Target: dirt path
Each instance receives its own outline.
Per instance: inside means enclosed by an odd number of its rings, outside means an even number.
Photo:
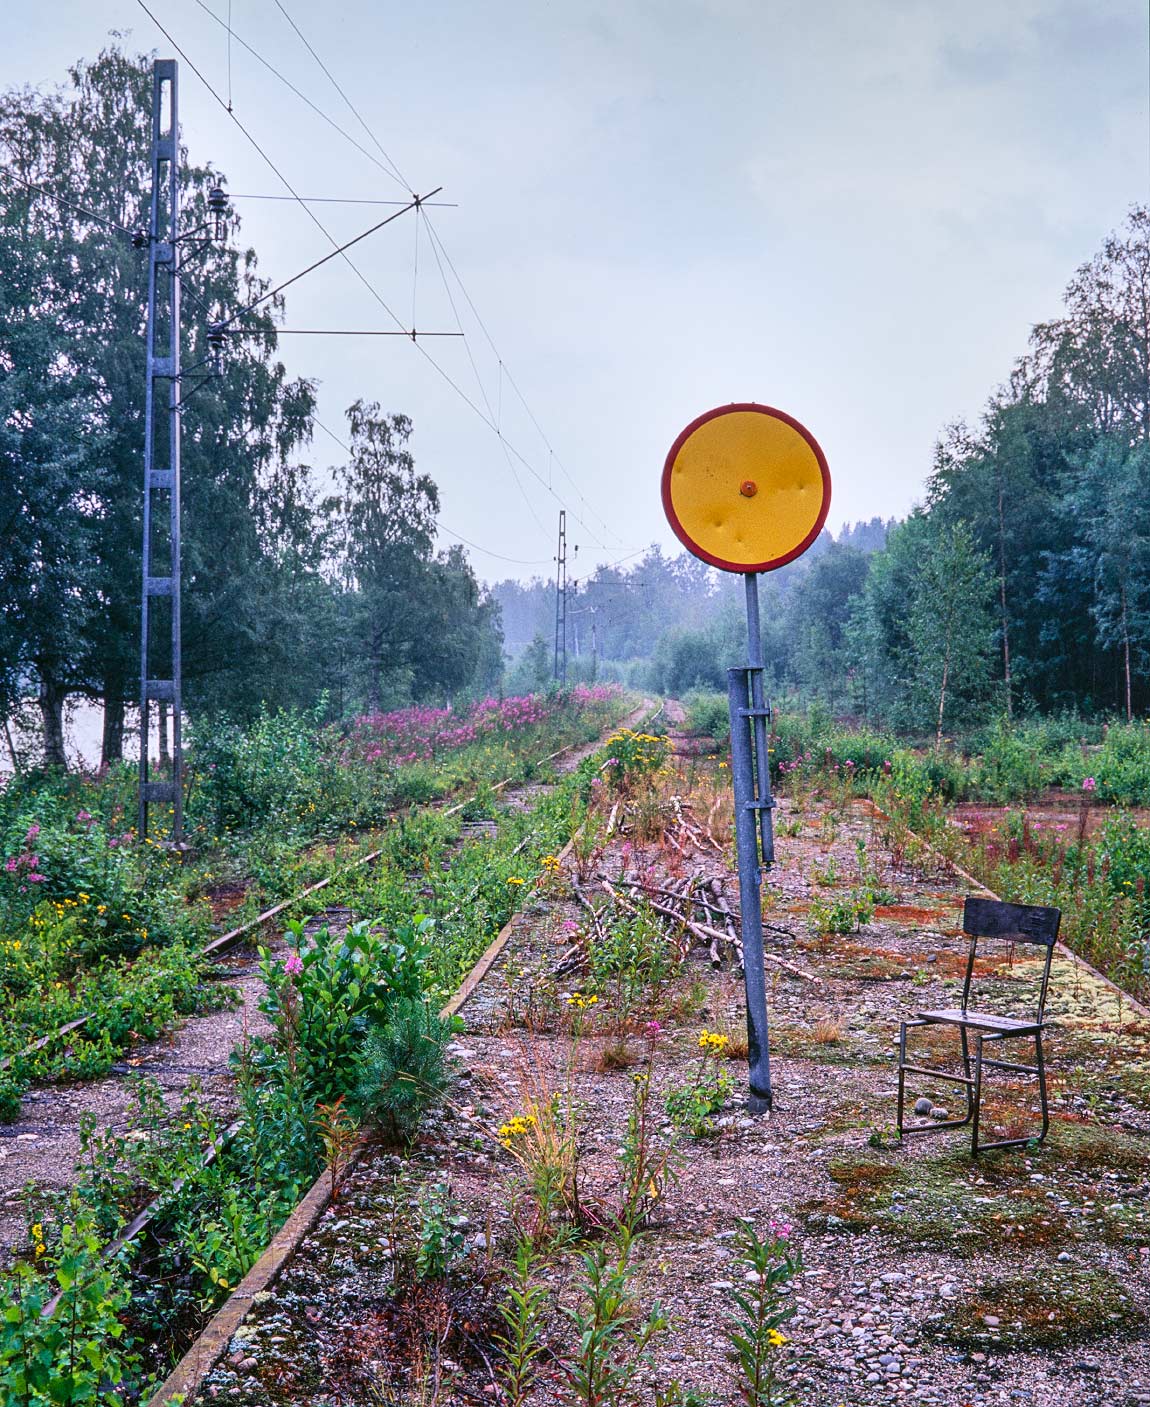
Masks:
[[[678,1141],[679,1174],[635,1249],[637,1307],[660,1301],[672,1324],[658,1339],[637,1400],[650,1404],[674,1379],[725,1404],[738,1401],[724,1328],[745,1272],[731,1249],[740,1218],[791,1222],[803,1260],[780,1362],[801,1407],[911,1403],[1086,1407],[1150,1403],[1150,1034],[1089,971],[1067,960],[1056,963],[1048,1012],[1062,1024],[1053,1044],[1054,1128],[1046,1146],[972,1158],[963,1131],[898,1146],[890,1136],[894,1118],[893,1046],[899,1018],[921,1007],[954,1005],[965,948],[958,930],[964,888],[951,875],[900,870],[864,807],[835,808],[826,799],[780,805],[778,855],[765,916],[769,953],[793,970],[769,964],[775,1111],[753,1120],[732,1099],[709,1137]],[[527,907],[498,961],[462,1012],[468,1027],[457,1048],[464,1066],[451,1108],[432,1120],[405,1173],[424,1183],[447,1177],[468,1218],[467,1333],[443,1355],[440,1404],[495,1401],[480,1293],[491,1253],[506,1263],[513,1215],[523,1213],[521,1178],[492,1135],[541,1082],[578,1109],[584,1202],[606,1207],[617,1190],[621,1143],[637,1067],[608,1055],[620,1040],[638,1062],[648,1019],[662,1024],[650,1077],[657,1101],[694,1076],[700,1030],[722,1031],[736,1044],[743,1018],[738,971],[712,968],[705,947],[695,946],[676,981],[635,1001],[624,1017],[609,982],[573,1042],[571,1003],[591,975],[554,969],[586,915],[567,890]],[[398,1338],[390,1270],[395,1228],[390,1206],[399,1160],[370,1157],[246,1325],[197,1402],[351,1405],[411,1372],[410,1341]],[[647,842],[632,829],[609,840],[596,865],[612,881],[641,874],[661,884],[687,872],[720,877],[736,892],[725,855],[671,824]],[[1007,1132],[1036,1127],[1034,1090],[1003,1076],[986,1102],[986,1123]],[[563,1352],[556,1306],[580,1300],[575,1256],[557,1252],[541,1272],[549,1303],[548,1352]],[[707,761],[683,756],[663,792],[694,803],[694,835],[719,792]],[[975,988],[988,999],[1018,1005],[1035,972],[1018,954],[979,970]],[[881,900],[850,934],[826,934],[827,911],[869,890]],[[566,1402],[546,1355],[531,1407]],[[915,1089],[940,1105],[954,1086]]]

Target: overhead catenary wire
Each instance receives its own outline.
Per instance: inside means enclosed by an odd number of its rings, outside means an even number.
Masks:
[[[449,284],[444,273],[441,259],[434,242],[429,240],[433,254],[456,325],[464,339],[464,347],[480,394],[485,404],[489,420],[494,420],[501,449],[514,482],[529,511],[541,533],[545,535],[547,531],[523,486],[501,432],[501,411],[494,413],[468,340],[464,335],[462,322]],[[550,474],[548,480],[548,490],[551,491]]]
[[[501,381],[505,377],[548,451],[549,459],[549,485],[550,481],[550,465],[552,461],[559,466],[583,506],[617,542],[621,540],[603,517],[589,505],[577,482],[555,452],[550,441],[506,364],[437,231],[429,216],[423,211],[423,216],[432,246],[442,255],[498,364]],[[447,281],[444,273],[445,288]]]
[[[422,197],[414,197],[412,201],[389,215],[358,235],[338,246],[329,253],[314,261],[301,271],[253,300],[218,326],[225,328],[238,319],[248,314],[306,276],[329,262],[380,229],[398,219],[410,210],[417,209]],[[430,193],[438,193],[441,187]]]
[[[417,339],[412,344],[443,380],[463,401],[500,439],[511,456],[562,506],[563,500],[519,449],[502,435],[498,426]],[[229,117],[312,222],[337,250],[337,241],[313,210],[304,203],[290,181],[237,115],[230,111]],[[218,91],[144,0],[137,0],[138,5],[179,55],[221,108],[227,113],[227,104]],[[403,329],[403,322],[363,272],[344,251],[341,257],[360,283],[399,328]],[[607,550],[590,525],[573,509],[568,509],[600,549]],[[286,85],[298,94],[298,90],[289,81]],[[309,107],[315,109],[315,105],[305,99]]]
[[[350,98],[320,57],[287,10],[281,0],[275,0],[276,6],[332,84],[380,154],[407,188],[410,189],[410,184],[399,170],[398,166],[389,155]]]
[[[563,500],[555,491],[549,477],[546,481],[520,451],[503,436],[502,432],[501,417],[492,415],[490,403],[485,393],[482,389],[482,383],[480,378],[480,387],[483,399],[488,408],[485,416],[478,406],[462,389],[446,371],[430,355],[425,348],[420,348],[421,353],[432,365],[439,374],[478,416],[487,422],[505,446],[505,455],[511,455],[524,466],[547,492],[554,499],[563,506]],[[277,6],[299,38],[325,75],[333,85],[368,137],[395,172],[399,174],[399,169],[387,152],[348,95],[332,74],[322,59],[294,21],[281,0],[276,0]],[[572,517],[584,527],[598,547],[605,551],[609,550],[582,516],[571,509]],[[568,471],[561,465],[565,474],[579,498],[585,512],[593,513],[581,491]],[[609,534],[619,541],[618,535],[612,531],[599,514],[593,514]],[[347,138],[346,132],[330,118],[323,114],[327,122]],[[533,516],[542,531],[546,531],[529,500],[527,500]],[[457,281],[465,296],[468,296],[460,278],[457,271],[453,270]],[[516,393],[531,416],[530,410],[516,385]],[[362,145],[353,138],[347,137],[358,150],[363,150]],[[302,97],[295,85],[284,79],[288,87]],[[274,68],[261,58],[261,62],[278,76],[282,78]],[[435,232],[429,221],[428,226],[429,238],[434,238]],[[305,98],[308,105],[314,110],[319,111],[315,104]],[[490,334],[483,328],[485,337],[491,342]],[[204,0],[196,0],[205,10]],[[473,357],[471,360],[478,379],[478,372],[475,366]],[[468,298],[469,303],[474,313],[474,303]],[[531,417],[538,429],[538,424],[533,415]],[[442,275],[446,288],[446,278]],[[518,475],[513,474],[518,483]],[[442,251],[446,256],[446,249]],[[479,321],[478,314],[474,314]],[[405,185],[409,184],[404,180]]]
[[[266,59],[251,45],[235,32],[227,21],[217,14],[202,0],[196,0],[196,5],[218,24],[225,28],[231,37],[266,69],[288,88],[318,116],[354,146],[391,179],[407,189],[407,183],[393,170],[384,165],[368,150],[332,118],[315,104],[278,69]],[[230,115],[234,115],[229,104],[223,103],[224,108]],[[152,15],[154,23],[159,24]]]
[[[399,173],[399,169],[359,110],[291,16],[282,0],[275,0],[276,6],[339,94],[369,139],[388,163]],[[502,380],[504,373],[552,457],[553,453],[551,445],[517,385],[506,369],[491,337],[446,250],[441,245],[441,250],[486,339],[497,359],[500,377],[499,396],[499,408],[496,417],[497,432],[502,440]],[[598,513],[591,509],[578,485],[560,462],[560,466],[577,494],[585,512],[589,512],[617,542],[621,540]],[[434,243],[438,237],[429,219],[427,223],[429,239]],[[549,493],[554,494],[549,464],[547,487]],[[531,510],[541,531],[546,531],[532,506]],[[447,278],[440,263],[440,274],[447,292]],[[477,367],[469,352],[473,369],[479,379]],[[416,271],[418,259],[418,230],[416,240]],[[462,332],[462,324],[456,315],[458,324]]]
[[[387,330],[361,329],[308,329],[275,327],[273,331],[276,336],[294,335],[307,336],[391,337],[413,338],[418,337],[446,337],[457,338],[465,336],[461,331],[424,331],[416,329],[408,330],[391,329]]]
[[[228,190],[228,197],[232,200],[246,199],[279,202],[297,202],[305,204],[332,204],[398,207],[408,202],[396,199],[392,200],[361,198],[299,196],[261,193],[241,193]],[[458,202],[426,201],[422,203],[439,208],[458,208]]]
[[[441,531],[479,552],[495,559],[517,565],[528,566],[547,565],[551,559],[520,559],[503,554],[484,547],[452,529],[441,522],[437,522],[437,530]],[[351,447],[325,423],[313,415],[313,422],[350,456],[352,452]]]
[[[28,180],[20,175],[9,166],[0,167],[0,173],[29,190],[43,194],[56,203],[83,215],[99,224],[123,234],[132,239],[137,237],[138,231],[132,230],[73,201],[53,191],[49,187]]]

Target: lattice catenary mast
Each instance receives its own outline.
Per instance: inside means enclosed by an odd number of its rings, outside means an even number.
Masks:
[[[178,264],[178,78],[175,60],[156,60],[153,66],[150,221],[147,244],[149,261],[147,318],[142,559],[139,814],[139,839],[147,836],[149,803],[167,801],[173,805],[173,842],[182,840],[182,691],[180,587],[180,288]],[[150,705],[153,701],[170,704],[172,724],[172,770],[170,782],[149,781]],[[151,677],[152,641],[159,633],[154,604],[166,599],[170,607],[168,679]],[[157,436],[156,398],[166,391],[167,409]],[[168,514],[156,513],[156,495],[168,495]]]

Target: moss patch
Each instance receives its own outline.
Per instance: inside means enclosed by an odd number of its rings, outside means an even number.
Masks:
[[[1130,1333],[1146,1324],[1146,1317],[1115,1277],[1101,1271],[1068,1271],[1060,1266],[1049,1266],[1024,1274],[987,1280],[952,1308],[932,1329],[936,1336],[960,1347],[1045,1350],[1090,1341],[1113,1333]]]
[[[1150,1148],[1138,1139],[1095,1125],[1056,1120],[1047,1143],[1038,1148],[971,1158],[968,1152],[952,1149],[934,1157],[838,1158],[826,1168],[835,1188],[828,1198],[808,1202],[802,1209],[811,1225],[849,1231],[877,1230],[905,1243],[936,1248],[963,1255],[999,1248],[1048,1248],[1076,1240],[1143,1245],[1150,1236]]]

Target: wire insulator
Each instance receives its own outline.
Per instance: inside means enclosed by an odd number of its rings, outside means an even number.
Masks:
[[[221,240],[225,237],[226,229],[226,219],[229,209],[229,200],[226,192],[221,188],[217,186],[211,188],[208,193],[207,200],[208,211],[214,222],[214,236],[217,240]]]

